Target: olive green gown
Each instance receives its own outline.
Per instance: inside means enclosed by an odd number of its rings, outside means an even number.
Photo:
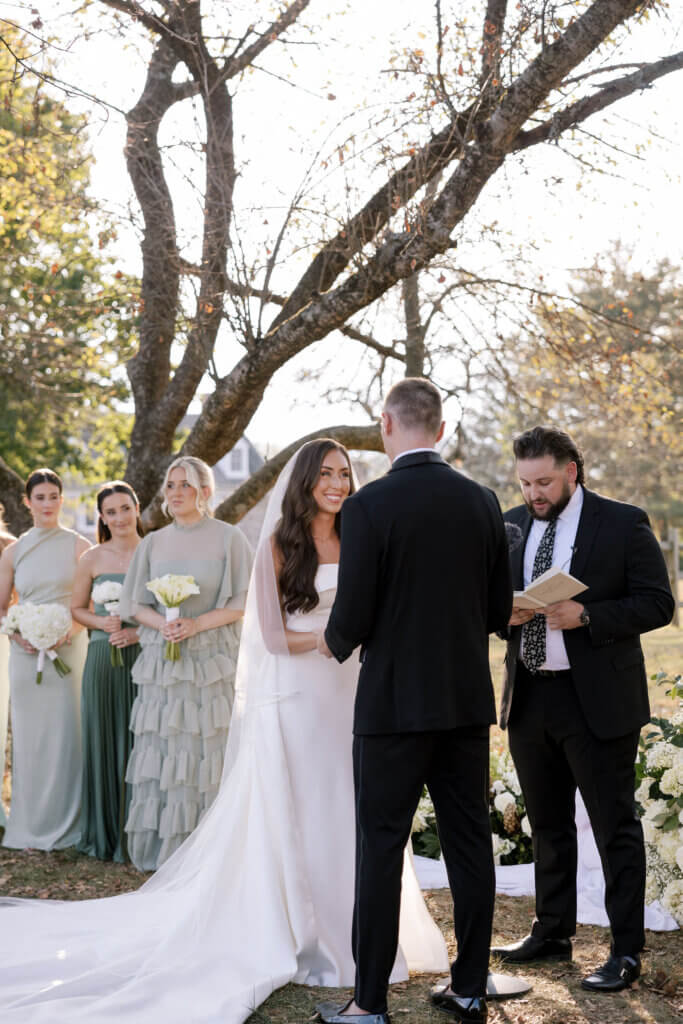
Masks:
[[[106,632],[94,628],[91,632],[82,684],[81,713],[83,752],[83,781],[81,803],[81,832],[80,851],[101,859],[122,862],[128,859],[124,827],[130,800],[130,788],[124,780],[131,746],[129,722],[136,689],[131,677],[131,670],[141,648],[137,644],[121,649],[124,667],[113,667],[111,663],[111,646]],[[125,575],[121,573],[101,573],[93,581],[93,585],[110,580],[123,583]],[[102,604],[94,603],[96,615],[105,616],[109,613]]]

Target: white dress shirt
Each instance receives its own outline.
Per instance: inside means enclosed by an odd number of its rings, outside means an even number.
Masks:
[[[552,567],[557,567],[568,573],[575,546],[575,540],[583,502],[583,488],[579,484],[566,507],[558,517],[553,552]],[[551,630],[546,624],[546,658],[540,668],[544,670],[565,670],[570,668],[562,630]],[[527,540],[524,555],[524,585],[525,589],[532,581],[533,564],[540,541],[549,524],[547,520],[534,519]],[[520,648],[520,659],[523,653],[523,633]]]
[[[436,453],[436,449],[432,447],[421,447],[407,450],[400,453],[392,460],[392,465],[396,463],[396,461],[404,456],[417,453],[424,452],[431,452]]]

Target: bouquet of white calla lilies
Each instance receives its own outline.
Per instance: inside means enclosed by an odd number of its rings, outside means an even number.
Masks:
[[[28,602],[12,606],[0,625],[0,629],[4,634],[17,632],[37,650],[37,666],[36,683],[41,684],[46,654],[50,658],[58,675],[64,677],[71,670],[53,649],[60,640],[68,634],[72,623],[71,615],[68,609],[58,604],[35,604]]]
[[[120,613],[120,603],[119,599],[123,586],[119,581],[107,580],[96,585],[92,590],[92,598],[95,603],[102,604],[110,615],[118,616]],[[111,663],[112,667],[123,667],[124,663],[121,649],[110,644],[111,654]]]
[[[164,576],[151,580],[146,584],[146,588],[152,592],[158,601],[165,609],[165,615],[167,623],[172,621],[179,617],[179,605],[189,597],[200,593],[200,589],[191,575],[165,574]],[[164,657],[171,661],[177,661],[180,656],[179,644],[174,641],[167,641],[164,652]]]

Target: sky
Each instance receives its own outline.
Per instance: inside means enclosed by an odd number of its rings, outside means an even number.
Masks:
[[[311,32],[296,31],[297,46],[278,46],[258,63],[264,68],[245,77],[235,92],[236,154],[244,170],[237,184],[235,227],[252,251],[267,245],[308,165],[321,181],[311,195],[311,219],[318,217],[314,204],[327,194],[342,197],[343,169],[323,171],[320,161],[334,152],[334,144],[355,128],[358,148],[363,144],[362,124],[396,102],[398,91],[407,96],[409,79],[393,79],[396,57],[407,46],[429,50],[433,42],[433,5],[406,0],[348,0],[313,0],[304,18]],[[634,265],[644,270],[663,255],[678,263],[683,256],[679,216],[682,157],[680,101],[683,72],[661,79],[654,87],[611,109],[606,118],[587,122],[587,131],[608,132],[611,146],[601,154],[616,161],[609,174],[589,175],[578,161],[555,146],[536,147],[522,158],[509,161],[486,191],[476,215],[482,223],[496,222],[497,230],[557,288],[566,286],[571,269],[586,266],[607,253],[618,240],[633,248]],[[32,4],[0,1],[0,17],[26,26],[38,12],[47,30],[59,37],[61,48],[57,55],[60,77],[123,111],[133,106],[145,78],[145,43],[123,46],[103,31],[109,20],[100,4],[92,4],[83,19],[88,38],[72,19],[73,0],[33,0]],[[325,364],[331,350],[330,340],[319,343],[277,374],[247,433],[261,447],[283,444],[323,424],[364,421],[363,414],[343,403],[320,402],[320,387],[311,387],[292,404],[296,376],[304,366]],[[125,120],[121,113],[74,97],[70,102],[91,115],[91,145],[96,158],[91,189],[115,220],[134,205],[123,158]],[[683,14],[675,9],[668,20],[654,17],[627,40],[612,63],[656,58],[683,48]],[[179,172],[170,172],[175,182],[176,216],[188,239],[196,219],[198,195],[181,180],[189,167],[181,155]],[[508,274],[497,248],[478,238],[462,249],[462,260],[475,269]],[[123,227],[116,247],[123,270],[139,272],[139,251],[134,230]],[[164,142],[194,134],[190,104],[164,125]],[[353,352],[344,364],[333,365],[324,380],[332,386],[367,371],[355,369],[359,359]],[[310,255],[291,251],[287,266],[271,284],[281,291]],[[223,338],[217,358],[222,373],[230,367],[241,352],[236,340]],[[372,190],[372,174],[352,181],[351,208]],[[266,0],[230,4],[231,11],[275,10]],[[591,160],[597,152],[588,136],[577,154]],[[392,329],[380,318],[379,331]],[[466,2],[443,7],[462,10]]]

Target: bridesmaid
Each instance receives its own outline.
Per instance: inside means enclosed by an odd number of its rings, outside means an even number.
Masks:
[[[96,603],[91,611],[91,592],[97,584],[110,580],[121,584],[143,533],[137,497],[130,485],[121,480],[104,484],[97,494],[98,524],[98,544],[85,552],[78,564],[72,595],[72,614],[74,619],[90,629],[90,637],[82,687],[81,716],[83,736],[83,781],[81,803],[81,851],[97,858],[122,862],[127,859],[124,826],[128,810],[130,791],[124,780],[130,749],[129,720],[135,692],[130,672],[140,651],[136,627],[121,622],[120,616],[109,614],[104,606]],[[110,660],[113,646],[121,650],[124,667],[113,667]]]
[[[2,799],[2,793],[4,777],[9,703],[9,676],[8,672],[9,650],[9,640],[6,635],[0,634],[0,829],[5,829],[7,820]],[[7,529],[3,518],[4,508],[0,504],[0,554],[8,544],[16,539]]]
[[[139,690],[132,710],[133,751],[126,776],[133,790],[126,828],[130,858],[139,870],[154,870],[170,856],[190,834],[213,801],[221,779],[223,759],[234,694],[234,679],[239,639],[238,623],[242,616],[252,561],[251,547],[239,529],[212,518],[209,503],[214,487],[211,469],[198,458],[180,457],[170,464],[163,486],[163,510],[173,518],[171,524],[147,536],[138,547],[127,575],[122,598],[122,614],[133,614],[140,624],[141,653],[132,673]],[[193,576],[201,591],[183,602],[180,618],[167,625],[164,611],[145,584],[167,573]],[[163,658],[166,640],[180,641],[181,658],[174,662]]]
[[[10,680],[13,757],[11,809],[2,845],[12,848],[61,849],[78,843],[81,778],[80,690],[88,639],[79,624],[73,624],[69,634],[58,644],[60,656],[72,670],[62,679],[46,658],[41,686],[36,685],[36,651],[21,635],[13,634],[10,646]],[[35,525],[6,547],[0,558],[0,617],[6,613],[14,587],[20,603],[59,603],[69,608],[77,561],[90,545],[84,537],[60,525],[59,517],[63,499],[61,479],[51,469],[42,468],[33,472],[26,482],[25,499]]]

